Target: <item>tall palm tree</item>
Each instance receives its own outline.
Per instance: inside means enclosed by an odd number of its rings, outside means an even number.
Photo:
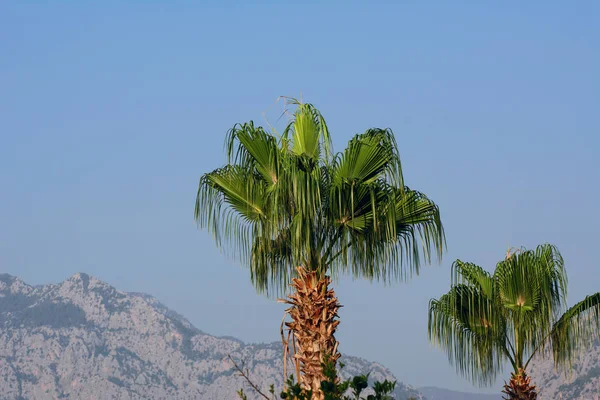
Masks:
[[[449,292],[439,298],[430,300],[428,330],[430,340],[445,350],[451,363],[455,365],[458,372],[479,384],[492,384],[507,362],[513,369],[509,383],[505,384],[503,392],[511,399],[537,399],[537,391],[526,372],[529,364],[536,355],[544,356],[549,348],[558,367],[569,367],[576,352],[597,337],[600,324],[600,292],[590,296],[566,310],[567,278],[562,257],[556,247],[545,243],[534,250],[521,249],[512,254],[508,252],[505,259],[498,263],[493,274],[474,264],[457,260],[453,265],[452,283]]]
[[[249,267],[251,279],[258,291],[269,294],[283,294],[291,283],[293,292],[286,301],[291,306],[288,310],[291,322],[286,323],[296,348],[294,357],[300,381],[305,389],[320,393],[320,382],[324,379],[322,365],[327,360],[335,365],[339,355],[334,334],[338,324],[337,311],[340,306],[330,285],[331,279],[347,273],[359,278],[388,281],[402,279],[418,272],[422,260],[430,263],[433,252],[440,257],[445,240],[438,207],[423,194],[404,186],[399,154],[393,133],[387,129],[370,129],[353,137],[343,153],[333,154],[330,134],[324,119],[315,107],[292,99],[290,103],[295,107],[292,118],[282,134],[267,131],[252,122],[234,125],[226,137],[227,165],[201,176],[196,200],[195,217],[201,228],[206,228],[212,232],[218,246],[224,246]]]

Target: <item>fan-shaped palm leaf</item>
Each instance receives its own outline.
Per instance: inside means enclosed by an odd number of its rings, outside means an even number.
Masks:
[[[533,250],[521,249],[498,263],[493,275],[476,265],[458,260],[453,265],[451,290],[437,300],[431,300],[429,310],[429,339],[440,346],[448,355],[450,362],[456,366],[458,372],[479,384],[491,383],[502,369],[504,363],[509,362],[513,368],[511,382],[505,386],[505,393],[512,396],[519,392],[527,392],[530,399],[537,396],[535,388],[526,374],[527,365],[537,355],[543,355],[547,346],[552,346],[556,366],[568,366],[577,351],[597,337],[600,326],[600,293],[588,297],[565,312],[567,278],[562,257],[555,246],[544,244]]]

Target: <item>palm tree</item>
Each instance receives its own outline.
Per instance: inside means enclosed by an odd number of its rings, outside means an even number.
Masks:
[[[291,283],[293,292],[288,298],[290,322],[286,323],[295,349],[294,358],[299,379],[305,389],[320,393],[320,382],[324,379],[322,366],[325,361],[335,364],[339,354],[334,334],[338,325],[337,312],[340,305],[331,286],[331,277],[350,274],[357,278],[388,281],[404,279],[418,272],[422,260],[430,263],[433,252],[440,257],[445,241],[438,207],[423,194],[404,186],[399,154],[393,133],[388,129],[370,129],[353,137],[344,151],[338,154],[333,154],[330,134],[324,119],[316,107],[293,100],[289,101],[295,108],[291,120],[282,133],[268,132],[252,122],[234,125],[226,137],[227,165],[203,175],[200,179],[194,216],[201,227],[211,231],[218,246],[224,246],[249,267],[251,279],[258,291],[268,295],[284,293]]]
[[[457,371],[477,384],[491,384],[507,362],[513,369],[509,383],[505,384],[503,392],[511,399],[537,399],[537,391],[526,372],[529,364],[536,355],[544,356],[550,348],[555,362],[558,367],[569,367],[577,351],[597,337],[600,324],[600,292],[590,296],[566,310],[567,278],[562,257],[556,247],[545,243],[534,250],[523,249],[507,253],[506,258],[498,263],[493,275],[476,265],[458,260],[453,264],[452,283],[449,292],[439,298],[430,300],[428,330],[430,340],[445,350],[451,363],[455,365]]]

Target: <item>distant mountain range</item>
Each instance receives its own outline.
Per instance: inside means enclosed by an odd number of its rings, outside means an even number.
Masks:
[[[238,389],[245,388],[251,400],[259,399],[236,372],[227,356],[244,361],[252,379],[266,391],[272,382],[281,387],[283,370],[281,344],[246,344],[234,338],[212,336],[197,329],[186,319],[146,294],[122,292],[107,284],[85,274],[77,274],[59,284],[32,287],[14,276],[3,274],[0,278],[0,391],[2,400],[51,399],[121,400],[154,399],[234,400]],[[424,388],[419,391],[409,385],[398,383],[395,399],[405,400],[411,397],[422,400],[427,396],[430,400],[445,399],[492,400],[500,397],[453,392],[432,388]],[[358,358],[344,355],[342,361],[346,364],[342,374],[346,377],[369,372],[374,380],[396,379],[385,366]],[[543,363],[536,371],[547,387],[587,395],[590,391],[587,381],[579,384],[576,377],[567,389],[547,374]],[[582,364],[578,371],[596,385],[593,375],[598,362],[597,358]],[[559,398],[542,396],[541,400]]]
[[[502,394],[486,394],[468,393],[455,391],[434,387],[424,387],[417,389],[429,400],[502,400]]]
[[[44,399],[77,399],[96,400],[137,399],[225,400],[237,398],[236,391],[244,387],[250,399],[258,399],[242,377],[237,376],[226,356],[245,361],[252,379],[266,391],[272,382],[281,388],[283,367],[281,344],[246,344],[236,339],[211,336],[195,328],[183,317],[146,294],[122,292],[107,284],[85,274],[77,274],[59,284],[33,287],[12,276],[0,274],[0,399],[5,400]],[[351,356],[343,356],[343,373],[347,376],[370,372],[374,380],[395,379],[392,373],[382,365]],[[412,387],[399,383],[395,394],[397,399],[424,398]]]
[[[566,376],[555,369],[552,359],[548,357],[543,360],[539,359],[535,359],[529,369],[530,374],[539,391],[541,400],[549,399],[580,400],[600,400],[600,342],[596,342],[593,347],[581,353],[578,358],[573,364],[571,373]]]

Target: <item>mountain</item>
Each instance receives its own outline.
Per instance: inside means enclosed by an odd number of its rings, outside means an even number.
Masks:
[[[501,400],[503,395],[499,394],[484,394],[470,393],[460,392],[434,387],[424,387],[417,389],[429,400]]]
[[[140,399],[197,399],[210,400],[237,399],[236,390],[245,387],[250,399],[258,399],[237,374],[226,356],[230,355],[236,360],[244,360],[253,381],[266,391],[270,382],[281,386],[283,370],[281,344],[246,344],[236,339],[212,336],[199,330],[183,317],[146,294],[122,292],[107,284],[85,274],[77,274],[59,284],[32,287],[14,276],[0,275],[0,391],[2,400],[47,399],[89,399],[93,400]],[[343,356],[345,377],[369,372],[374,380],[395,379],[391,372],[382,365],[351,356]],[[410,386],[399,383],[395,395],[398,400],[412,397],[423,399],[422,395]]]
[[[198,399],[209,400],[236,399],[236,391],[244,387],[251,400],[258,399],[242,377],[238,376],[227,356],[231,355],[236,360],[244,360],[252,379],[266,391],[270,383],[282,384],[282,352],[280,343],[262,344],[246,344],[234,338],[212,336],[197,329],[186,319],[147,294],[122,292],[96,278],[80,273],[58,284],[33,287],[10,275],[0,274],[0,391],[2,400],[47,399],[88,399],[92,400],[141,399]],[[600,342],[579,357],[570,376],[561,375],[555,371],[551,359],[535,359],[529,371],[540,392],[540,399],[598,400],[600,393]],[[418,390],[399,382],[395,395],[398,400],[410,398],[437,400],[494,400],[502,396],[457,392],[431,387]],[[344,377],[370,372],[374,380],[395,379],[392,373],[382,365],[344,354],[342,360],[346,365],[342,372]]]
[[[556,371],[550,354],[546,354],[544,359],[539,358],[534,360],[529,368],[529,372],[532,377],[532,380],[539,390],[540,400],[562,399],[569,400],[600,400],[600,342],[596,341],[592,347],[581,353],[577,359],[573,364],[571,372],[565,374],[564,371]]]

